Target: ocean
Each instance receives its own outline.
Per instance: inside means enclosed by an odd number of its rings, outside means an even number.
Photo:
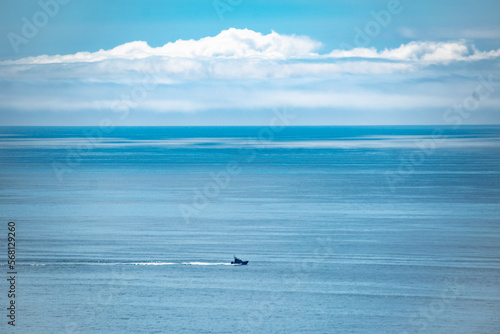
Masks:
[[[10,226],[15,225],[15,267],[9,269],[7,244],[3,246],[0,267],[0,333],[451,333],[500,333],[500,126],[463,126],[458,128],[433,126],[337,127],[0,127],[0,237],[6,242]],[[15,301],[15,327],[9,324],[9,302]],[[15,277],[15,297],[8,297],[11,271]],[[250,262],[245,266],[230,265],[234,255]]]

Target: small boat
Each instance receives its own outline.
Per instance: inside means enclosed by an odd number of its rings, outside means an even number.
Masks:
[[[234,257],[234,261],[231,262],[231,264],[236,265],[247,265],[249,261],[243,261],[235,256]]]

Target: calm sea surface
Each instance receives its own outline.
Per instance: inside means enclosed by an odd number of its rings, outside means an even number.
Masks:
[[[120,127],[104,132],[100,127],[0,127],[0,238],[6,242],[8,221],[16,222],[16,331],[7,325],[7,248],[3,241],[0,271],[0,333],[381,333],[500,333],[500,127],[463,127],[458,129],[427,127]],[[247,266],[231,266],[233,255],[250,261]]]

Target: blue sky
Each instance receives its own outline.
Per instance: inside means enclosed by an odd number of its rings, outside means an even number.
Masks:
[[[500,36],[499,1],[357,1],[253,1],[243,0],[189,1],[94,1],[62,0],[20,1],[7,0],[0,3],[0,125],[97,125],[105,119],[119,125],[241,125],[266,124],[277,108],[294,114],[294,124],[364,124],[499,124]]]

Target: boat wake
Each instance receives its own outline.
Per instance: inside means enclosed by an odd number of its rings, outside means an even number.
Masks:
[[[230,266],[235,265],[229,262],[163,262],[159,261],[155,262],[154,261],[150,262],[64,262],[42,263],[20,263],[17,265],[36,266],[48,266],[71,265],[83,265],[94,266],[92,265],[101,266],[115,266],[124,265],[147,266],[155,266],[178,265],[205,266]]]
[[[232,265],[231,263],[223,263],[203,262],[182,262],[178,263],[168,262],[139,262],[137,263],[131,263],[129,264],[140,265],[184,265],[211,266]]]
[[[213,265],[233,265],[230,263],[218,263],[200,262],[184,262],[181,264],[188,265],[198,265],[202,266]]]

